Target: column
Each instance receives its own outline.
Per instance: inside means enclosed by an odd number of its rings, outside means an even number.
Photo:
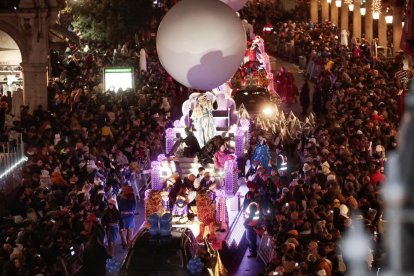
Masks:
[[[385,9],[384,8],[380,14],[378,25],[378,40],[379,46],[387,47],[387,25],[385,19]],[[385,51],[385,56],[386,54],[386,49]]]
[[[353,26],[352,37],[359,38],[361,38],[361,20],[360,5],[360,1],[354,1],[353,21]]]
[[[366,7],[365,24],[365,38],[367,42],[371,44],[373,37],[373,27],[372,8],[372,0],[368,0],[366,3]]]
[[[332,1],[331,6],[330,4],[331,8],[331,21],[334,25],[339,27],[338,22],[338,9],[335,4],[335,1]]]
[[[311,21],[314,23],[318,23],[318,0],[311,0],[310,5],[310,11]],[[321,0],[323,1],[325,0]]]
[[[347,4],[345,4],[342,0],[343,4],[342,2],[341,13],[341,22],[340,29],[343,30],[348,30],[349,26],[348,25],[348,13],[349,9]]]
[[[321,11],[322,23],[324,23],[324,22],[329,20],[329,5],[326,0],[321,0]]]
[[[42,105],[44,110],[48,109],[47,108],[47,86],[48,82],[47,77],[47,63],[22,63],[24,83],[24,101],[25,105],[29,105],[30,110],[32,111],[37,108],[38,105]]]
[[[400,51],[400,45],[402,33],[402,8],[400,7],[394,6],[392,7],[393,11],[393,52],[394,54]]]

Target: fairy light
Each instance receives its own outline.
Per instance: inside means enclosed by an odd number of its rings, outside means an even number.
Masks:
[[[166,131],[166,152],[169,154],[174,145],[175,133],[173,128],[168,128]]]
[[[349,10],[352,11],[354,10],[354,7],[353,0],[344,0],[344,2],[347,6],[348,5]]]
[[[217,211],[216,214],[216,220],[221,223],[225,223],[226,219],[226,194],[225,190],[221,189],[217,189],[216,192]]]
[[[380,13],[382,8],[381,0],[373,0],[372,3],[372,15],[373,19],[378,20],[379,18]]]
[[[152,161],[151,164],[151,179],[152,189],[156,190],[160,190],[160,174],[159,176],[160,170],[160,162],[158,161]]]
[[[233,160],[227,160],[225,163],[224,167],[225,171],[225,185],[226,193],[229,194],[233,194],[233,178],[234,164]]]
[[[244,152],[244,132],[241,128],[237,128],[235,132],[235,152],[237,157],[242,157]]]

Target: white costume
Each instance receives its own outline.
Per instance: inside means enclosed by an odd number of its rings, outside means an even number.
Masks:
[[[344,29],[344,30],[341,31],[341,39],[340,43],[343,47],[344,46],[348,47],[348,35],[349,35],[348,31]]]
[[[194,122],[194,125],[197,131],[197,140],[202,148],[210,139],[214,137],[215,133],[215,128],[213,114],[212,115],[213,108],[213,104],[217,98],[209,99],[206,94],[202,94],[197,97],[196,103],[192,113],[191,118]]]

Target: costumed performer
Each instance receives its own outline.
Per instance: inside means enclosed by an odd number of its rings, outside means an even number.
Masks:
[[[224,169],[225,162],[228,160],[234,160],[235,158],[235,156],[230,153],[226,148],[225,144],[222,144],[217,152],[214,153],[214,158],[213,156],[214,164],[214,168],[217,170]]]
[[[269,169],[270,153],[269,147],[266,142],[265,138],[259,135],[258,139],[258,143],[257,143],[251,158],[251,164],[254,164],[254,161],[259,161],[261,166],[265,168],[267,170]]]
[[[216,238],[215,233],[214,225],[216,221],[215,218],[215,206],[211,204],[211,199],[206,191],[201,191],[197,193],[196,201],[198,218],[200,222],[200,231],[196,241],[200,242],[203,240],[204,236],[205,227],[208,226],[210,235],[209,238],[210,240],[214,240]]]
[[[198,141],[194,134],[190,129],[191,128],[185,128],[185,132],[186,136],[185,138],[181,138],[181,143],[185,143],[184,151],[183,152],[183,156],[191,158],[201,151],[201,149]]]
[[[197,136],[199,144],[202,148],[211,138],[213,138],[215,134],[215,129],[214,120],[213,116],[212,111],[217,108],[216,97],[211,93],[208,94],[214,96],[210,100],[205,93],[197,97],[196,103],[192,113],[191,118],[197,131]]]

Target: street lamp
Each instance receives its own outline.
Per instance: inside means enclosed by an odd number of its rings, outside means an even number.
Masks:
[[[380,13],[381,9],[381,0],[373,0],[372,3],[372,16],[374,20],[378,20],[379,18]]]
[[[341,0],[337,0],[335,1],[336,7],[339,7],[340,9],[342,2]]]
[[[331,1],[333,0],[327,0],[327,3],[330,4],[331,4]]]
[[[362,3],[360,9],[360,13],[363,17],[364,15],[365,17],[366,11],[365,3]]]
[[[386,24],[392,24],[393,20],[393,15],[391,10],[388,6],[387,8],[386,12],[385,17]]]
[[[354,4],[352,3],[348,5],[349,11],[353,11],[354,9]]]

